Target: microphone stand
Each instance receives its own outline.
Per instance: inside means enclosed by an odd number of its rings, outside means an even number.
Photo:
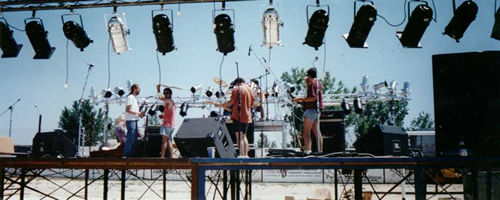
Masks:
[[[10,110],[9,129],[9,137],[11,137],[12,121],[12,115],[14,107],[14,105],[15,105],[21,100],[20,98],[10,106],[1,114],[0,113],[0,117],[4,115],[6,112]]]
[[[77,146],[78,144],[76,155],[78,157],[83,157],[83,152],[80,151],[80,147],[82,146],[82,142],[81,141],[83,133],[82,130],[82,103],[85,90],[90,72],[91,68],[92,70],[93,65],[89,65],[89,68],[88,68],[86,77],[82,91],[82,93],[80,98],[78,101],[78,117],[79,115],[78,124],[78,133]]]

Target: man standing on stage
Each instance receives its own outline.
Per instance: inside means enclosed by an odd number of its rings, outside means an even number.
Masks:
[[[123,155],[125,157],[133,157],[135,153],[135,143],[137,139],[138,133],[138,122],[145,114],[139,110],[139,105],[136,97],[140,94],[140,88],[138,84],[133,84],[127,97],[126,106],[125,113],[126,111],[126,121],[127,135]]]
[[[174,131],[175,125],[174,112],[175,114],[175,102],[171,99],[172,95],[172,91],[169,87],[163,88],[163,95],[160,94],[160,84],[156,84],[156,89],[158,94],[158,98],[165,103],[163,114],[163,122],[160,128],[160,134],[162,137],[162,143],[161,147],[160,158],[165,158],[165,152],[168,148],[168,158],[173,158],[173,153],[172,136]]]
[[[250,87],[254,90],[255,100],[256,101],[254,106],[256,107],[255,110],[255,111],[260,112],[260,120],[264,120],[265,113],[262,105],[265,103],[265,97],[259,85],[259,81],[255,79],[251,79],[250,82]]]
[[[311,138],[310,134],[311,130],[316,138],[320,137],[319,136],[319,118],[318,120],[320,110],[323,109],[322,94],[322,85],[319,79],[317,79],[317,72],[315,67],[307,69],[307,75],[306,80],[307,90],[307,94],[305,98],[294,98],[292,102],[303,102],[304,115],[303,128],[303,133],[304,145],[303,149],[305,154],[311,154]],[[323,142],[322,138],[319,138],[320,144],[318,147],[323,147]]]
[[[232,106],[232,111],[231,118],[233,121],[235,134],[236,136],[239,149],[240,157],[244,158],[248,157],[248,140],[246,135],[247,133],[248,127],[252,122],[252,112],[251,114],[252,105],[254,105],[254,96],[251,88],[245,84],[244,79],[240,78],[234,79],[234,86],[233,90],[231,94],[231,99],[223,104],[216,103],[215,106],[220,107],[225,107]]]

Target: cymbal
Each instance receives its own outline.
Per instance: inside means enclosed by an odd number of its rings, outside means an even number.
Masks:
[[[175,86],[171,85],[161,84],[163,87],[167,87],[172,89],[183,90],[182,88]]]
[[[216,84],[221,86],[224,87],[228,87],[228,84],[224,81],[216,77],[214,77],[213,80]]]

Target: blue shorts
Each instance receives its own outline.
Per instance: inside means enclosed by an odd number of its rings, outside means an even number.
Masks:
[[[313,109],[306,109],[303,116],[304,116],[304,119],[307,118],[312,121],[314,121],[318,119],[318,114],[319,114],[317,110]]]
[[[174,132],[174,128],[165,126],[161,126],[160,129],[160,134],[164,136],[166,136],[170,138],[172,138],[173,132]]]

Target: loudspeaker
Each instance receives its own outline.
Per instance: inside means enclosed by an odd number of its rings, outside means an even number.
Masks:
[[[345,128],[344,119],[345,115],[344,111],[337,111],[325,110],[321,112],[320,119],[320,130],[322,134],[323,138],[323,153],[341,152],[345,150]],[[317,145],[313,135],[313,146]],[[312,149],[316,149],[315,147]]]
[[[160,134],[160,127],[147,127],[145,131],[145,138],[142,140],[137,140],[135,144],[135,157],[159,157],[160,155],[162,140],[162,138]]]
[[[196,157],[208,157],[207,147],[216,147],[216,157],[227,158],[234,158],[236,154],[233,143],[224,122],[223,118],[214,117],[209,118],[187,118],[185,119],[174,137],[176,144],[183,158]]]
[[[36,157],[54,157],[58,156],[69,157],[75,157],[77,150],[77,148],[73,141],[72,141],[66,137],[64,132],[60,130],[56,130],[52,132],[45,132],[37,133],[33,139],[32,152],[31,156]]]
[[[436,156],[458,156],[459,143],[463,142],[467,150],[469,156],[500,156],[500,151],[496,150],[500,145],[500,75],[499,71],[500,67],[500,51],[487,51],[485,52],[478,52],[451,54],[436,55],[432,56],[433,62],[434,104],[435,123],[436,151]]]
[[[374,155],[380,156],[384,155],[405,156],[408,154],[408,136],[406,132],[402,127],[394,126],[381,125],[377,125],[369,130],[369,132],[358,138],[354,145],[358,153],[370,153]]]

